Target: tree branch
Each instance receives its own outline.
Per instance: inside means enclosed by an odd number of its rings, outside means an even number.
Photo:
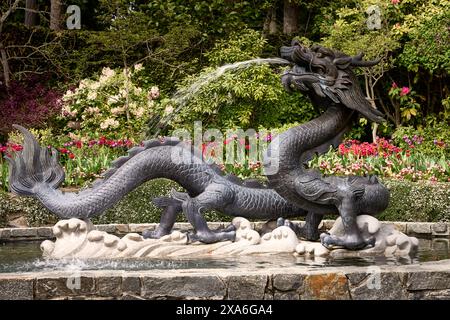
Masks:
[[[3,25],[4,23],[11,13],[13,13],[17,8],[21,0],[15,0],[13,4],[11,5],[10,6],[6,12],[2,14],[2,15],[0,18],[0,34],[1,34],[3,29]]]

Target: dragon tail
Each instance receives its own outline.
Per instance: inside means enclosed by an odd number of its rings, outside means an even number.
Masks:
[[[11,191],[17,194],[27,196],[36,196],[40,186],[45,185],[56,190],[61,185],[65,178],[65,173],[59,162],[58,152],[54,149],[43,148],[29,131],[23,127],[18,125],[12,125],[24,135],[24,146],[23,150],[18,152],[14,159],[6,155],[6,159],[9,163],[10,168],[9,183]]]

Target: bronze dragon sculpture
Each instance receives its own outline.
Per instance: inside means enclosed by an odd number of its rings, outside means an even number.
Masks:
[[[361,61],[362,56],[352,57],[318,46],[307,48],[295,42],[289,47],[282,47],[282,57],[292,62],[294,67],[281,78],[288,90],[296,89],[308,95],[316,106],[326,108],[325,112],[318,118],[282,133],[270,143],[265,159],[269,188],[251,181],[242,181],[233,176],[224,176],[218,167],[205,161],[200,151],[176,139],[151,140],[129,150],[129,155],[117,159],[101,180],[92,187],[77,193],[63,193],[57,189],[64,180],[64,172],[58,161],[57,153],[41,147],[31,133],[22,127],[16,126],[25,136],[24,149],[13,158],[8,158],[10,165],[10,187],[16,194],[36,197],[51,211],[62,218],[78,218],[87,219],[101,214],[120,200],[124,195],[148,180],[159,178],[168,178],[180,184],[187,192],[172,192],[172,196],[154,199],[154,203],[164,209],[160,224],[156,230],[144,233],[145,237],[157,238],[170,233],[177,215],[182,211],[194,228],[194,232],[189,234],[189,240],[210,243],[236,238],[233,226],[218,230],[210,230],[202,214],[204,210],[214,209],[231,216],[240,216],[252,219],[278,219],[278,223],[291,226],[299,236],[312,240],[319,239],[318,226],[324,214],[340,214],[343,219],[346,233],[341,239],[324,234],[320,238],[325,246],[339,245],[350,249],[359,249],[373,244],[374,239],[363,239],[356,227],[356,216],[360,214],[376,214],[387,208],[390,192],[374,177],[322,177],[318,172],[306,169],[304,165],[314,154],[327,151],[330,145],[336,146],[350,127],[357,111],[372,121],[383,121],[381,114],[371,107],[363,95],[351,68],[355,66],[368,66],[374,63]],[[302,228],[284,219],[306,215],[306,224]],[[273,165],[275,158],[278,163],[275,170]],[[175,156],[184,161],[173,161]]]

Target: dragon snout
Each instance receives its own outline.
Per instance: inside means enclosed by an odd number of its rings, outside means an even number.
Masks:
[[[296,47],[292,46],[282,46],[280,49],[280,54],[281,58],[291,61],[292,61],[292,55]]]

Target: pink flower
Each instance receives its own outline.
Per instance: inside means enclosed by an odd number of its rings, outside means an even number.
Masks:
[[[396,88],[398,87],[396,83],[397,82],[392,82],[392,86],[391,87],[395,89]]]
[[[391,3],[394,5],[396,5],[400,3],[400,0],[391,0]]]
[[[267,142],[270,142],[272,140],[272,136],[270,132],[268,135],[267,133],[267,136],[263,139]]]
[[[408,94],[409,92],[410,94],[410,88],[408,87],[402,87],[402,89],[400,93],[400,96],[403,96]]]

